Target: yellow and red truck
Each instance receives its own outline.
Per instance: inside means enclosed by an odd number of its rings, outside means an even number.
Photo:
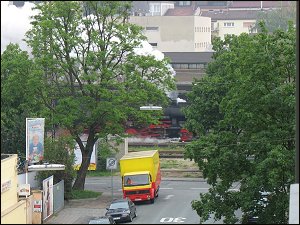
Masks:
[[[127,197],[133,201],[144,201],[149,200],[153,204],[155,199],[158,195],[159,187],[160,187],[161,177],[160,167],[159,154],[157,150],[150,150],[152,151],[147,151],[131,152],[124,155],[120,160],[120,170],[122,179],[122,183],[123,197],[125,198]]]

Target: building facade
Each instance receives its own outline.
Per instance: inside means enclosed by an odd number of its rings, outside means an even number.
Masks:
[[[173,16],[131,16],[129,22],[144,27],[144,33],[147,38],[149,43],[155,48],[163,52],[205,52],[211,50],[211,26],[210,28],[211,20],[209,17],[197,16],[179,16],[181,17]]]
[[[1,157],[1,224],[27,224],[27,207],[26,200],[20,200],[18,194],[18,187],[17,164],[17,155],[15,154],[10,155],[6,154],[2,154]]]

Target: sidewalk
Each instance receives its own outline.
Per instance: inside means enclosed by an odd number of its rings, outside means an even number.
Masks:
[[[65,203],[65,208],[60,211],[43,223],[45,224],[88,224],[89,220],[93,219],[95,217],[104,216],[106,209],[111,201],[111,196],[109,192],[104,192],[100,197],[95,199],[77,200],[71,200]],[[118,198],[123,196],[114,195],[114,197]]]

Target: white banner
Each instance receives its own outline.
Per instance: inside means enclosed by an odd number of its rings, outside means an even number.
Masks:
[[[44,180],[43,181],[43,216],[43,220],[47,219],[47,218],[53,214],[53,175],[48,178]]]

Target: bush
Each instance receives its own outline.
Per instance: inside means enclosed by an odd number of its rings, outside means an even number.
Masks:
[[[42,181],[52,175],[54,176],[54,185],[62,180],[64,180],[65,199],[69,199],[71,196],[72,187],[72,183],[76,175],[76,172],[73,167],[75,157],[73,149],[75,148],[75,142],[72,138],[68,137],[60,137],[60,138],[53,140],[50,138],[45,138],[45,144],[44,161],[49,162],[49,164],[61,164],[65,165],[65,170],[61,171],[42,171],[37,173],[37,178],[42,188]]]

